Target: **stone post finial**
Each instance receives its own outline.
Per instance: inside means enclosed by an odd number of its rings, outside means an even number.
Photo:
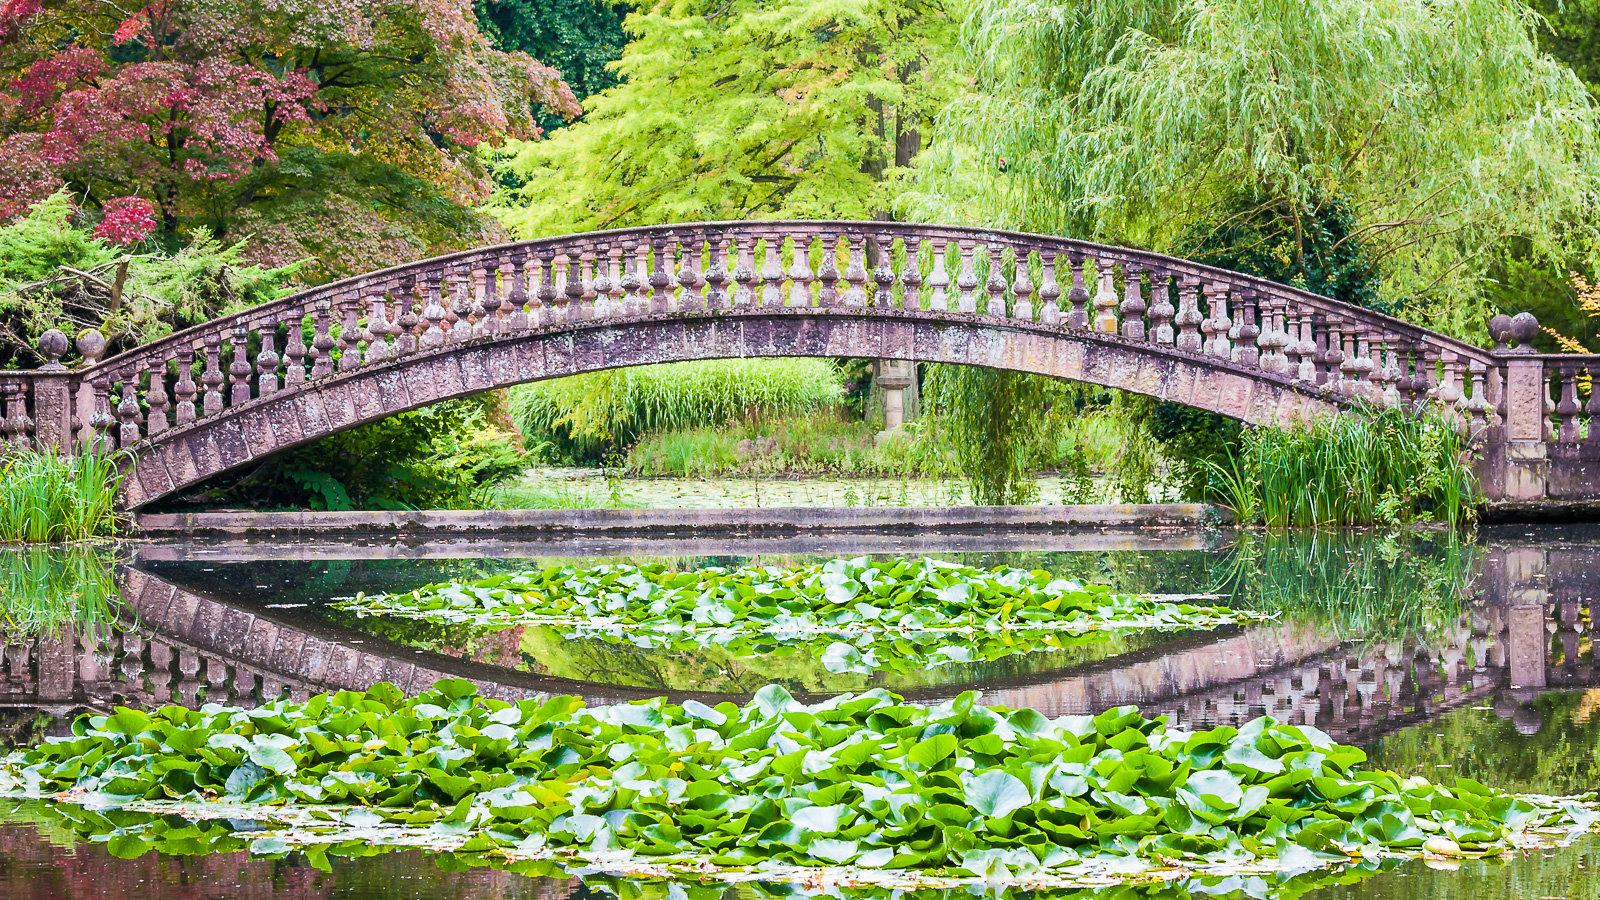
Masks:
[[[1511,338],[1519,344],[1515,352],[1530,353],[1534,351],[1529,342],[1539,333],[1539,325],[1537,319],[1532,313],[1524,311],[1511,318],[1509,332]]]
[[[1496,353],[1505,353],[1509,348],[1508,343],[1511,336],[1511,317],[1502,313],[1491,317],[1487,324],[1488,332],[1495,343],[1493,349]]]
[[[108,342],[98,330],[90,328],[85,330],[78,335],[76,342],[76,347],[83,359],[85,365],[92,365],[100,359],[106,348]]]
[[[61,371],[67,368],[59,362],[61,358],[69,350],[70,346],[68,339],[62,331],[53,328],[44,332],[40,337],[39,348],[46,360],[41,369],[47,371]]]

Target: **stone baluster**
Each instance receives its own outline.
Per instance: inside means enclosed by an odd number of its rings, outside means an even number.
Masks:
[[[1403,375],[1402,369],[1404,362],[1397,345],[1398,339],[1393,335],[1385,335],[1384,344],[1384,365],[1381,372],[1382,390],[1382,401],[1384,406],[1392,408],[1401,404],[1401,398],[1397,386]]]
[[[1170,284],[1171,275],[1167,272],[1159,269],[1151,269],[1151,303],[1148,313],[1150,324],[1150,340],[1159,345],[1171,346],[1175,345],[1175,332],[1172,321],[1176,314],[1176,310],[1171,301]]]
[[[782,238],[770,236],[765,239],[765,262],[759,276],[765,281],[760,297],[762,307],[775,307],[784,305],[784,295],[782,287],[785,276],[781,261],[781,248]]]
[[[630,265],[625,252],[624,271],[621,284],[625,293],[623,300],[623,314],[628,315],[639,315],[648,309],[648,245],[640,244],[634,248]]]
[[[1589,380],[1589,394],[1585,404],[1586,424],[1587,431],[1585,437],[1586,444],[1600,444],[1600,380],[1600,367],[1591,364],[1584,367]],[[1595,627],[1600,628],[1600,619],[1592,620]]]
[[[1444,415],[1453,422],[1459,424],[1458,405],[1462,395],[1457,383],[1458,367],[1458,357],[1453,351],[1445,350],[1440,353],[1441,367],[1442,371],[1436,394],[1436,399]]]
[[[541,324],[545,311],[553,309],[558,293],[554,280],[555,249],[547,246],[539,251],[539,283],[534,290],[529,291],[529,257],[525,251],[514,252],[510,264],[510,289],[506,292],[502,301],[502,310],[506,318],[502,333],[507,334],[521,333]]]
[[[305,342],[305,307],[297,305],[291,308],[286,328],[285,368],[283,386],[288,389],[293,389],[303,384],[306,380],[306,360],[311,350]]]
[[[134,371],[122,377],[120,389],[120,400],[116,408],[116,414],[119,424],[118,442],[120,447],[127,448],[138,442],[142,436],[140,424],[141,410],[137,395],[138,385],[138,373]]]
[[[1059,302],[1062,292],[1056,272],[1057,254],[1055,250],[1048,249],[1041,251],[1042,278],[1039,290],[1040,312],[1040,322],[1046,326],[1059,327],[1062,323],[1063,317]]]
[[[1121,333],[1124,338],[1142,341],[1147,339],[1147,326],[1144,316],[1148,307],[1143,297],[1142,290],[1143,270],[1131,263],[1126,263],[1121,267],[1125,285],[1124,297],[1120,309],[1122,318]]]
[[[1233,356],[1233,360],[1249,368],[1258,368],[1260,361],[1260,349],[1258,345],[1261,329],[1257,323],[1257,294],[1252,288],[1239,291],[1236,313],[1239,321],[1236,327],[1237,341]]]
[[[966,240],[958,241],[961,265],[956,281],[958,292],[956,311],[962,314],[977,314],[975,291],[980,283],[974,271],[974,242]]]
[[[257,390],[257,396],[268,396],[277,392],[279,385],[277,370],[280,358],[276,350],[276,327],[270,322],[259,327],[260,347],[256,355],[255,366]]]
[[[418,348],[417,328],[420,320],[416,308],[416,282],[414,277],[402,283],[395,299],[395,315],[392,332],[396,338],[394,346],[396,356],[403,356],[415,353]]]
[[[381,362],[389,358],[389,346],[386,339],[388,324],[386,309],[386,301],[380,292],[368,298],[369,310],[364,331],[361,336],[367,345],[363,363],[370,365]]]
[[[808,259],[810,239],[806,236],[800,233],[793,238],[793,247],[792,262],[787,274],[792,284],[787,300],[787,306],[810,308],[813,304],[811,285],[814,275]],[[822,251],[826,254],[826,248]]]
[[[947,291],[951,283],[946,268],[948,242],[941,239],[934,242],[933,266],[927,281],[931,291],[927,307],[929,311],[943,312],[948,310],[949,304]]]
[[[842,302],[836,286],[843,276],[837,267],[838,237],[835,233],[823,232],[820,236],[820,241],[818,249],[816,280],[819,286],[815,293],[815,305],[824,308],[837,306]]]
[[[448,341],[452,343],[465,343],[473,338],[473,326],[472,319],[474,308],[472,297],[470,273],[456,275],[450,282],[451,302],[450,307],[454,320],[448,331]]]
[[[1419,399],[1419,405],[1431,405],[1437,403],[1440,387],[1438,368],[1440,353],[1433,345],[1423,344],[1419,374],[1421,381],[1421,389]]]
[[[849,285],[845,290],[842,300],[844,306],[854,308],[867,306],[868,300],[865,285],[868,279],[868,274],[865,267],[865,252],[864,241],[860,238],[852,238],[847,235],[846,250],[848,257],[847,265],[842,277]]]
[[[116,422],[109,409],[109,400],[111,385],[109,376],[103,373],[93,378],[89,383],[92,394],[92,413],[88,426],[88,438],[85,445],[91,452],[106,453],[113,449],[114,443],[110,433]]]
[[[174,395],[177,400],[174,413],[175,423],[180,426],[193,422],[196,418],[195,398],[198,394],[198,388],[193,378],[194,348],[186,343],[176,347],[177,378],[174,384]]]
[[[1466,405],[1469,421],[1469,435],[1473,441],[1481,440],[1490,424],[1489,418],[1490,408],[1486,393],[1486,382],[1487,364],[1475,359],[1469,361],[1468,372],[1471,380],[1472,396]],[[1576,423],[1576,414],[1573,421]]]
[[[1342,317],[1336,314],[1329,314],[1324,317],[1325,327],[1319,335],[1318,351],[1319,373],[1318,382],[1336,393],[1343,393],[1342,375],[1342,364],[1344,360],[1342,326],[1343,322]]]
[[[254,369],[248,358],[248,326],[240,321],[234,328],[231,343],[231,361],[229,369],[230,392],[228,405],[236,405],[249,402],[251,398],[250,377]]]
[[[1342,333],[1341,349],[1343,350],[1343,358],[1340,364],[1340,387],[1346,397],[1357,397],[1361,392],[1362,383],[1360,379],[1361,368],[1359,344],[1359,325],[1352,325]]]
[[[876,287],[873,297],[873,306],[879,308],[892,308],[894,304],[894,286],[897,280],[893,267],[893,237],[886,235],[880,235],[876,242],[877,264],[872,273],[872,279]]]
[[[1011,288],[1014,299],[1012,317],[1024,321],[1032,321],[1034,317],[1032,297],[1034,290],[1030,272],[1032,252],[1024,247],[1014,253],[1014,275]]]
[[[553,271],[552,296],[546,301],[543,296],[546,292],[542,284],[538,295],[544,308],[536,325],[545,325],[581,322],[584,317],[583,306],[586,278],[582,270],[581,258],[571,253],[556,255],[553,261]]]
[[[903,288],[903,308],[910,310],[921,310],[920,287],[924,281],[920,268],[920,239],[913,235],[908,235],[903,238],[906,250],[906,260],[904,273],[901,277]]]
[[[1302,309],[1298,348],[1300,352],[1300,358],[1298,374],[1299,380],[1313,385],[1319,383],[1319,373],[1317,361],[1319,350],[1315,313],[1309,309]]]
[[[1351,377],[1354,387],[1354,394],[1369,403],[1377,403],[1377,387],[1370,377],[1376,367],[1371,357],[1371,346],[1370,335],[1364,327],[1358,325],[1351,339],[1354,351],[1353,357],[1350,361],[1353,371]]]
[[[621,248],[602,244],[597,247],[595,260],[597,264],[592,287],[594,298],[590,315],[595,319],[605,318],[615,315],[618,307],[613,292],[620,293],[621,261]]]
[[[1261,318],[1261,326],[1260,333],[1256,340],[1259,364],[1264,371],[1274,374],[1286,374],[1288,367],[1287,360],[1283,351],[1288,341],[1287,335],[1283,329],[1281,321],[1283,303],[1279,298],[1269,295],[1259,299],[1258,307]]]
[[[984,284],[985,289],[989,296],[985,305],[985,312],[989,317],[1006,318],[1007,306],[1005,295],[1008,285],[1003,272],[1003,249],[992,243],[985,246],[985,254],[988,270],[988,276]]]
[[[204,388],[203,409],[204,416],[211,416],[221,412],[223,405],[223,396],[221,388],[226,379],[221,368],[220,357],[221,335],[214,330],[203,336],[205,359],[201,382]]]
[[[1229,333],[1232,326],[1228,311],[1228,297],[1226,285],[1218,283],[1206,283],[1204,288],[1211,324],[1211,341],[1208,349],[1211,355],[1225,359],[1233,359],[1232,348]]]
[[[734,308],[746,308],[756,305],[756,292],[753,286],[757,279],[754,264],[754,240],[740,235],[736,235],[732,238],[736,263],[732,275],[732,280],[737,286],[734,291],[732,304]]]
[[[7,449],[27,446],[27,439],[19,420],[19,411],[25,416],[25,401],[23,395],[26,389],[23,381],[7,380],[0,383],[0,398],[4,402],[5,414],[0,417],[0,445]]]
[[[372,336],[359,323],[361,301],[358,294],[341,299],[342,317],[341,332],[339,336],[340,354],[337,367],[340,372],[355,370],[362,365],[361,341]]]
[[[1553,367],[1557,370],[1559,382],[1559,400],[1554,411],[1560,425],[1557,431],[1559,441],[1563,443],[1575,443],[1579,436],[1579,413],[1581,409],[1578,400],[1578,363],[1563,363]]]
[[[1302,316],[1298,306],[1291,300],[1283,299],[1279,311],[1284,330],[1284,344],[1282,350],[1285,362],[1284,372],[1291,380],[1302,380],[1300,370],[1303,357],[1301,352],[1302,334]]]
[[[568,296],[572,303],[569,307],[569,320],[575,322],[589,320],[595,317],[594,308],[599,293],[595,273],[596,253],[592,250],[585,250],[580,253],[577,265],[579,273],[579,282],[574,293],[573,285],[569,285]]]
[[[146,405],[148,409],[146,420],[146,434],[152,436],[161,433],[169,428],[168,410],[170,403],[166,388],[168,359],[164,354],[147,368],[148,382],[146,397]]]
[[[1093,305],[1095,309],[1094,331],[1109,334],[1117,334],[1118,326],[1116,311],[1118,302],[1114,287],[1114,265],[1102,259],[1095,259],[1094,263],[1098,286],[1097,292],[1093,298]]]
[[[727,240],[719,235],[713,240],[709,241],[709,265],[705,275],[707,284],[706,299],[707,307],[712,310],[722,310],[731,307],[728,287],[732,282],[732,276],[726,266]]]
[[[1088,279],[1087,268],[1090,264],[1090,260],[1072,251],[1069,255],[1069,263],[1071,270],[1071,283],[1067,292],[1068,308],[1066,312],[1066,326],[1070,329],[1087,330],[1090,326],[1089,306],[1090,298],[1086,285]]]
[[[1176,340],[1177,350],[1195,354],[1204,352],[1206,337],[1202,336],[1200,329],[1206,321],[1200,312],[1198,299],[1200,283],[1190,276],[1182,276],[1179,281],[1179,305],[1174,321],[1179,330]]]
[[[444,273],[438,269],[428,274],[425,298],[421,316],[423,330],[418,342],[420,349],[430,349],[442,346],[446,340],[446,333],[444,327],[447,312],[441,300],[441,281]]]
[[[671,312],[675,280],[671,271],[671,260],[670,247],[675,241],[674,235],[670,232],[655,238],[652,242],[654,254],[654,265],[648,279],[652,289],[649,312],[659,315]]]
[[[475,291],[473,337],[480,338],[493,335],[496,326],[499,301],[495,295],[497,267],[487,261],[482,267],[474,271],[474,285]]]
[[[682,289],[679,304],[679,310],[685,312],[697,312],[705,309],[705,300],[703,289],[706,282],[699,269],[703,238],[697,234],[681,242],[681,264],[678,281]]]

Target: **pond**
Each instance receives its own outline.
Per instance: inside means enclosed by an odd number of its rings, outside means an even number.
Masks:
[[[0,742],[25,747],[68,732],[78,713],[220,702],[240,706],[387,681],[412,694],[445,677],[469,679],[483,695],[509,700],[573,693],[596,705],[663,695],[677,701],[746,703],[757,687],[776,682],[804,701],[881,687],[928,706],[977,688],[986,704],[1035,709],[1049,717],[1092,714],[1126,704],[1194,730],[1270,715],[1281,722],[1316,726],[1337,741],[1366,748],[1375,767],[1438,780],[1462,776],[1518,793],[1564,795],[1593,790],[1600,772],[1600,677],[1592,645],[1600,592],[1600,529],[1485,529],[1470,541],[1435,533],[1241,534],[1222,531],[1070,534],[842,535],[796,538],[550,541],[149,543],[81,550],[0,551],[0,585],[9,621],[0,674]],[[923,646],[852,672],[824,665],[815,641],[731,646],[657,645],[546,626],[500,627],[357,614],[341,603],[360,593],[402,592],[447,579],[475,579],[548,566],[660,563],[677,570],[925,555],[952,563],[1039,569],[1132,592],[1192,596],[1241,613],[1240,622],[1214,627],[1100,633],[1058,645],[1028,644],[930,665]],[[888,894],[822,883],[665,881],[489,864],[480,855],[346,848],[343,855],[127,852],[85,837],[45,803],[0,799],[0,897],[19,900],[134,897],[259,898],[695,897]],[[1600,897],[1596,837],[1498,860],[1373,860],[1332,875],[1240,876],[1071,893],[1075,896]]]

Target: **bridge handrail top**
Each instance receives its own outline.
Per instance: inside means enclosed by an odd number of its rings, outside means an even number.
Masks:
[[[1297,301],[1325,314],[1335,314],[1359,321],[1379,331],[1412,340],[1423,340],[1467,358],[1493,364],[1502,358],[1499,354],[1398,318],[1289,285],[1143,249],[1111,246],[1062,236],[984,227],[866,220],[795,220],[731,220],[671,223],[562,234],[469,249],[402,264],[308,288],[180,330],[75,371],[79,374],[119,374],[126,365],[147,365],[149,356],[167,354],[172,347],[195,343],[209,333],[266,324],[257,320],[271,313],[299,305],[309,314],[311,302],[359,291],[371,283],[404,282],[407,275],[494,254],[505,254],[576,242],[600,245],[618,237],[737,230],[754,233],[754,237],[788,236],[797,230],[821,233],[836,231],[841,236],[911,235],[926,238],[983,241],[987,238],[1048,249],[1053,244],[1058,252],[1116,262],[1130,262],[1235,288],[1249,288]]]

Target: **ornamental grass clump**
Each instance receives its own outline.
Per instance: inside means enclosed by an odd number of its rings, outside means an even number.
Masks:
[[[973,692],[929,709],[878,690],[807,706],[771,684],[746,704],[650,701],[591,708],[574,696],[509,703],[479,696],[466,680],[445,680],[411,700],[387,684],[247,710],[208,705],[199,712],[176,707],[81,717],[70,735],[4,758],[0,773],[12,779],[13,793],[148,814],[255,821],[251,835],[274,849],[339,842],[361,827],[367,839],[494,853],[512,859],[692,861],[701,873],[761,863],[956,874],[998,881],[1063,870],[1136,874],[1128,859],[1156,866],[1273,862],[1300,870],[1385,855],[1477,856],[1502,853],[1536,829],[1586,827],[1599,817],[1580,804],[1518,798],[1463,778],[1448,786],[1362,768],[1363,750],[1337,744],[1317,729],[1263,719],[1191,734],[1125,706],[1094,716],[1047,718],[1036,711],[981,706]],[[141,853],[141,820],[106,812],[103,827],[121,841],[120,855]]]
[[[115,527],[115,498],[123,477],[113,453],[87,450],[70,457],[27,450],[12,450],[0,459],[0,541],[37,543],[73,540],[111,534]]]

